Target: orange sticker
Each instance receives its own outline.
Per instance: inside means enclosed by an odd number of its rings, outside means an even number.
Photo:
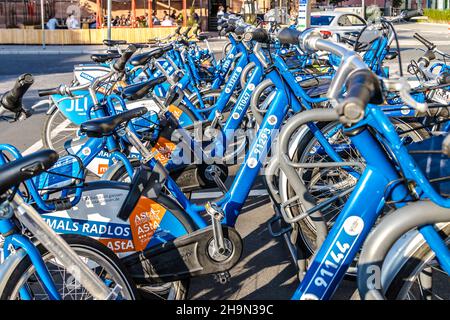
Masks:
[[[168,108],[169,112],[170,112],[174,115],[176,119],[179,119],[183,113],[183,111],[179,108],[174,105],[170,105]]]
[[[145,197],[141,196],[129,219],[135,250],[140,251],[144,250],[159,227],[161,221],[166,211],[166,209],[154,201]]]
[[[99,238],[98,241],[105,245],[114,252],[117,253],[126,252],[130,252],[135,251],[133,241],[130,239],[121,239],[103,238]]]
[[[167,139],[163,137],[160,137],[155,145],[152,149],[151,151],[152,153],[156,153],[155,158],[157,160],[164,166],[169,162],[171,154],[172,154],[176,147],[174,143]]]
[[[107,170],[108,168],[108,164],[99,164],[98,167],[98,174],[100,175],[104,174]]]
[[[125,87],[128,85],[125,81],[121,80],[121,81],[116,82],[113,88],[114,91],[116,92],[120,91],[118,90]]]

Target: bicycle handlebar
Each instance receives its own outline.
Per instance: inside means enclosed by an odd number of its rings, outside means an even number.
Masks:
[[[253,40],[254,41],[260,43],[269,43],[270,41],[270,36],[268,32],[264,29],[263,28],[259,28],[249,32],[246,32],[244,36],[244,40],[249,41]]]
[[[413,37],[424,45],[429,50],[433,51],[436,47],[437,46],[428,40],[424,38],[424,37],[417,33],[416,32],[413,36]]]
[[[279,33],[277,38],[281,44],[287,44],[296,45],[299,43],[299,39],[302,34],[302,32],[295,29],[285,28],[284,27]]]
[[[387,90],[394,91],[398,91],[400,96],[404,103],[412,107],[422,113],[426,112],[428,109],[427,103],[417,102],[410,94],[411,87],[408,81],[403,78],[399,78],[401,79],[395,80],[383,79],[383,83]]]
[[[45,89],[42,89],[38,90],[38,94],[39,96],[40,97],[48,96],[56,94],[60,94],[59,87],[55,88]]]
[[[5,109],[17,114],[23,111],[22,104],[22,99],[24,95],[30,87],[34,82],[34,79],[32,75],[27,73],[20,76],[16,81],[13,88],[5,93],[0,100],[0,105]]]

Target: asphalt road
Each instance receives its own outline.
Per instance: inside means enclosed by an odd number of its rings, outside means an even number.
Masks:
[[[287,249],[281,239],[274,239],[268,233],[266,224],[273,214],[273,210],[267,196],[259,196],[251,199],[243,215],[238,219],[237,228],[244,240],[244,251],[242,259],[239,263],[231,272],[232,277],[230,282],[225,285],[217,284],[212,277],[206,277],[193,280],[190,292],[190,298],[197,299],[289,299],[297,285],[294,267],[291,264]],[[60,84],[71,82],[74,65],[91,61],[88,55],[63,54],[58,55],[25,55],[0,55],[0,93],[10,89],[18,75],[28,72],[35,76],[35,83],[24,99],[25,105],[30,106],[40,100],[36,93],[38,89],[55,87]],[[411,59],[421,57],[421,52],[417,50],[424,47],[412,38],[413,32],[419,32],[429,40],[435,42],[442,51],[450,53],[450,37],[445,24],[441,26],[425,24],[403,24],[397,26],[404,68]],[[18,123],[8,123],[0,120],[0,142],[13,144],[22,151],[39,148],[40,133],[46,112],[45,107],[37,110],[33,117]],[[353,291],[355,285],[350,281],[344,281],[335,298],[344,299],[349,297]],[[391,64],[391,69],[394,73],[398,72],[398,66],[394,60]],[[257,185],[256,189],[263,188]]]

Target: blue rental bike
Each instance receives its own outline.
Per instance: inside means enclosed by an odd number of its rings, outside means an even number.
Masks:
[[[36,210],[26,201],[20,185],[28,182],[52,167],[58,161],[58,155],[54,151],[45,150],[23,157],[2,145],[0,156],[0,229],[2,236],[2,257],[0,267],[0,300],[43,300],[136,299],[138,296],[136,287],[119,260],[110,249],[95,240],[75,235],[60,236],[55,233]],[[21,110],[21,98],[34,80],[30,75],[24,75],[18,79],[13,89],[2,95],[0,106],[0,115],[6,110],[14,112]]]

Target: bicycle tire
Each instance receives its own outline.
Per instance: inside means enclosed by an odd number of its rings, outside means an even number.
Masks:
[[[107,262],[120,278],[120,282],[123,288],[126,288],[126,296],[133,300],[139,298],[137,288],[128,272],[126,270],[119,258],[107,247],[94,239],[88,237],[72,234],[60,235],[76,252],[84,251],[85,252],[90,252],[91,255],[97,255],[101,261]],[[34,267],[31,262],[30,258],[26,256],[12,273],[0,297],[1,300],[9,300],[17,298],[16,295],[19,286],[22,287],[23,278],[27,273],[32,271]],[[37,247],[43,258],[44,259],[51,254],[45,247],[40,244]],[[105,268],[105,264],[101,267]]]

